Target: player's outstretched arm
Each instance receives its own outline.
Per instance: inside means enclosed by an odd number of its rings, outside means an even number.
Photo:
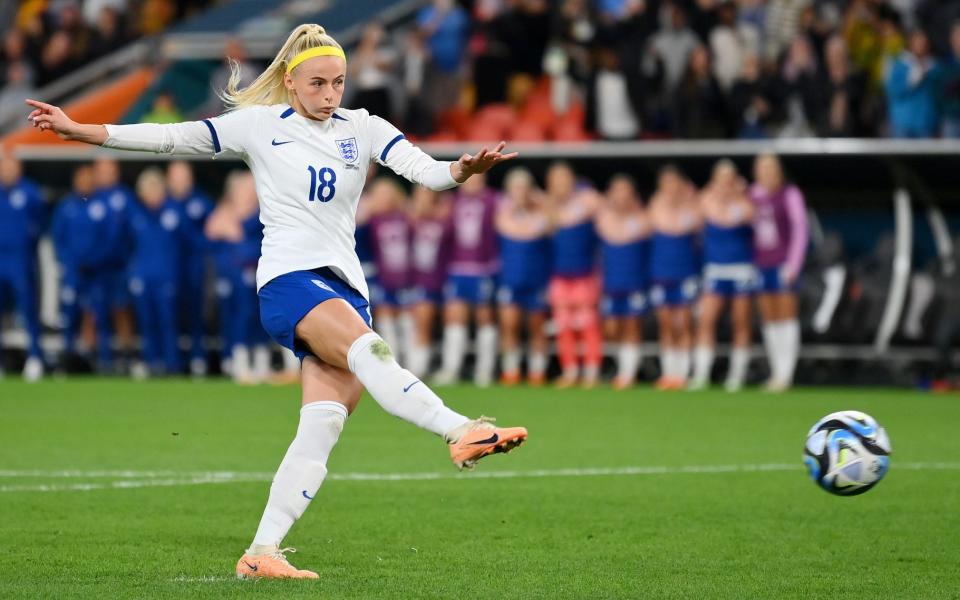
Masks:
[[[470,176],[483,173],[487,171],[495,165],[512,159],[518,156],[517,152],[503,154],[502,151],[506,145],[506,141],[502,141],[491,151],[484,147],[475,155],[466,154],[462,155],[458,161],[451,163],[450,169],[452,176],[457,183],[462,183],[467,180]]]
[[[77,123],[68,117],[61,108],[56,106],[31,99],[26,99],[25,103],[35,108],[28,117],[34,127],[44,131],[48,130],[53,132],[63,139],[98,145],[102,145],[109,137],[105,125],[85,124]]]
[[[34,126],[43,131],[52,131],[63,139],[83,142],[121,150],[142,151],[165,154],[218,156],[222,152],[234,155],[241,154],[245,146],[244,131],[255,129],[244,111],[237,111],[217,118],[169,124],[148,123],[124,125],[104,124],[82,124],[74,121],[59,107],[28,98],[25,103],[35,108],[28,117]]]

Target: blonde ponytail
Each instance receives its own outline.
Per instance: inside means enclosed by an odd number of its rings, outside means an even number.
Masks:
[[[284,78],[288,62],[299,53],[311,48],[323,46],[331,46],[342,49],[338,42],[326,33],[322,26],[315,24],[302,24],[293,30],[269,66],[247,87],[238,90],[241,77],[240,65],[230,58],[231,75],[225,90],[219,91],[218,95],[230,111],[258,105],[270,105],[290,102],[289,93],[284,84]]]

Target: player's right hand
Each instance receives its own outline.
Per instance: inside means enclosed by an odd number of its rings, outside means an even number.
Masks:
[[[72,120],[64,113],[62,109],[56,106],[31,99],[26,99],[25,103],[35,108],[28,117],[34,127],[44,131],[49,130],[54,132],[61,138],[69,141],[79,125]]]

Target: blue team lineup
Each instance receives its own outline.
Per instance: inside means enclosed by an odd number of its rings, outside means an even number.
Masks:
[[[369,287],[374,328],[415,375],[446,385],[469,377],[478,385],[545,384],[553,374],[557,386],[594,386],[608,377],[612,386],[623,390],[643,379],[643,341],[657,342],[655,385],[660,389],[702,388],[710,382],[718,322],[729,305],[731,345],[725,383],[730,391],[744,386],[753,338],[750,326],[756,304],[764,320],[762,338],[771,355],[769,388],[789,387],[799,345],[790,291],[802,266],[807,233],[801,193],[786,182],[776,157],[757,157],[751,183],[728,161],[721,161],[700,188],[675,167],[665,166],[645,194],[628,173],[597,183],[578,176],[571,164],[558,162],[545,169],[541,182],[524,166],[510,169],[496,188],[478,175],[451,192],[406,186],[371,167],[357,210],[356,251]],[[144,376],[225,374],[242,383],[295,380],[298,364],[293,354],[272,344],[259,319],[256,272],[263,236],[255,184],[248,170],[232,170],[217,190],[196,187],[190,162],[178,160],[141,170],[125,184],[118,162],[106,156],[73,169],[71,191],[60,198],[46,197],[43,188],[23,175],[19,162],[9,154],[0,161],[0,245],[4,253],[0,307],[14,309],[27,334],[23,375],[33,381],[52,369],[68,373],[88,366],[97,372]],[[43,336],[39,315],[37,247],[44,235],[52,240],[59,269],[59,324]],[[323,167],[311,171],[309,198],[328,202],[336,192],[336,171]],[[59,339],[45,352],[40,339]]]

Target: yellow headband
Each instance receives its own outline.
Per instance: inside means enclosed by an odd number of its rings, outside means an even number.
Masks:
[[[341,48],[334,46],[320,46],[305,50],[296,55],[288,64],[287,73],[289,73],[296,67],[303,62],[313,57],[326,56],[337,56],[346,61],[346,57],[344,52]]]

